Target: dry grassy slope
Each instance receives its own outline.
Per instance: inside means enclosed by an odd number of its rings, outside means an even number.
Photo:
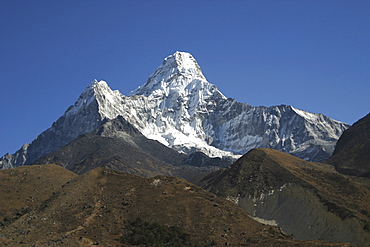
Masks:
[[[4,170],[0,170],[0,225],[3,227],[9,224],[16,219],[21,216],[21,214],[30,210],[30,207],[38,205],[48,198],[54,193],[58,191],[66,182],[76,177],[77,175],[57,165],[38,165],[36,166],[24,166],[16,168]]]
[[[299,239],[323,239],[337,241],[351,241],[358,244],[369,244],[370,208],[370,191],[358,183],[343,175],[336,172],[332,166],[324,164],[308,162],[284,153],[270,149],[256,149],[249,152],[227,169],[210,174],[199,184],[204,188],[222,197],[237,200],[240,206],[255,216],[277,221],[286,232],[294,234]]]
[[[0,232],[0,242],[2,246],[90,246],[98,244],[102,246],[121,246],[119,242],[120,237],[124,232],[125,221],[139,216],[147,221],[179,226],[192,236],[193,241],[203,245],[212,240],[221,245],[228,243],[234,246],[244,244],[243,246],[262,246],[348,246],[344,244],[332,244],[315,241],[303,242],[293,240],[281,232],[279,228],[263,225],[251,219],[247,213],[234,204],[218,197],[182,179],[173,177],[159,176],[152,178],[146,178],[103,168],[97,168],[68,182],[59,192],[52,195],[49,199],[26,214]]]

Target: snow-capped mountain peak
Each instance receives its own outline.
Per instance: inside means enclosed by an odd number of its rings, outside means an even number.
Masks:
[[[166,57],[162,63],[149,78],[145,84],[133,91],[130,95],[143,95],[149,97],[160,98],[167,97],[174,94],[183,97],[187,97],[192,94],[197,94],[210,95],[213,91],[217,90],[220,95],[224,96],[218,91],[216,87],[208,82],[207,81],[202,72],[200,67],[194,57],[190,54],[186,52],[177,52],[172,55]]]
[[[202,125],[203,118],[215,109],[217,100],[226,100],[226,97],[218,90],[216,86],[208,82],[204,76],[197,62],[191,54],[184,52],[176,52],[172,55],[166,57],[162,63],[149,78],[145,84],[134,91],[129,95],[132,97],[142,96],[145,100],[146,107],[151,109],[151,117],[145,115],[140,118],[148,118],[147,122],[140,127],[141,121],[137,120],[134,125],[140,124],[137,127],[143,134],[152,139],[158,140],[162,143],[171,147],[184,147],[182,151],[188,151],[195,147],[197,149],[206,147],[209,151],[205,152],[213,156],[222,155],[226,153],[208,146]],[[132,121],[140,114],[136,109],[136,116],[131,117]]]
[[[29,145],[25,146],[13,155],[6,155],[0,159],[0,168],[6,168],[31,163],[43,155],[56,150],[65,145],[80,135],[94,130],[100,126],[104,119],[112,119],[121,116],[148,138],[156,140],[169,147],[181,152],[190,153],[194,151],[201,151],[210,156],[224,156],[241,155],[253,148],[260,147],[272,148],[292,154],[305,159],[318,161],[326,159],[332,153],[336,141],[348,125],[331,119],[321,114],[314,114],[288,106],[256,107],[227,98],[212,84],[207,81],[194,57],[190,54],[185,52],[176,52],[172,55],[168,56],[149,78],[145,84],[134,91],[128,97],[124,96],[117,90],[112,90],[105,81],[94,80],[82,93],[75,103],[48,129],[42,133]]]

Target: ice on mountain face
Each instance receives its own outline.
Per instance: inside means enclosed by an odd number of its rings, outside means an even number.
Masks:
[[[117,90],[113,91],[105,81],[93,81],[80,96],[74,105],[69,108],[50,128],[39,135],[30,145],[23,148],[13,155],[6,155],[0,159],[0,168],[7,168],[31,163],[45,154],[56,150],[80,135],[92,131],[100,126],[104,118],[113,119],[120,115],[147,137],[158,141],[180,152],[190,153],[196,151],[201,151],[212,157],[231,156],[237,157],[256,147],[272,148],[292,154],[301,158],[317,161],[325,160],[333,151],[336,141],[348,125],[331,119],[321,114],[314,114],[285,105],[269,107],[255,107],[226,98],[215,86],[207,81],[193,56],[185,52],[177,52],[172,55],[168,56],[149,78],[145,84],[132,92],[128,97],[124,96]]]

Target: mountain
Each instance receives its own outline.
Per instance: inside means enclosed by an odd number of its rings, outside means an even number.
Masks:
[[[72,106],[48,129],[42,133],[30,144],[26,144],[13,155],[7,154],[0,159],[0,168],[9,168],[32,163],[41,157],[62,147],[79,136],[92,131],[100,127],[104,119],[114,119],[118,116],[122,116],[145,136],[150,139],[156,140],[169,147],[181,152],[188,153],[200,151],[211,157],[237,157],[256,147],[272,148],[283,151],[304,159],[316,161],[327,159],[333,151],[335,143],[343,131],[349,127],[348,125],[331,119],[321,114],[314,114],[285,105],[268,107],[255,107],[245,103],[240,103],[233,99],[227,98],[212,84],[207,81],[193,56],[185,52],[177,52],[166,58],[144,85],[135,90],[128,96],[124,96],[118,91],[112,91],[105,81],[95,81],[91,83]]]
[[[303,240],[314,239],[349,242],[359,246],[370,246],[370,190],[364,186],[348,177],[337,172],[333,166],[322,163],[309,162],[279,151],[271,149],[253,149],[242,157],[229,167],[212,173],[204,178],[200,183],[201,187],[221,197],[234,202],[258,220],[265,223],[280,226],[285,233],[293,234],[295,238]]]
[[[274,148],[310,160],[323,160],[332,153],[335,143],[343,131],[348,125],[333,120],[321,114],[315,114],[303,111],[290,106],[256,107],[227,98],[218,90],[216,86],[208,82],[202,73],[198,64],[189,53],[177,52],[174,55],[167,57],[159,68],[151,75],[146,83],[131,93],[132,96],[144,96],[151,111],[149,115],[145,112],[135,111],[148,121],[142,126],[139,121],[131,120],[145,136],[157,140],[177,150],[189,153],[195,149],[201,151],[210,156],[219,156],[228,155],[227,151],[235,155],[241,155],[253,148],[258,147]]]
[[[350,128],[343,132],[336,145],[336,147],[331,157],[324,162],[334,165],[339,172],[346,174],[365,177],[370,178],[370,113],[352,125]]]
[[[100,83],[93,81],[80,96],[74,105],[68,108],[66,112],[55,122],[54,122],[50,128],[43,132],[33,140],[30,144],[26,144],[13,155],[7,154],[0,159],[0,168],[10,168],[26,164],[31,164],[40,157],[56,150],[62,147],[80,135],[94,130],[99,127],[102,121],[105,117],[105,113],[102,113],[100,109],[100,103],[106,102],[101,98],[110,93],[110,88],[103,82]],[[114,91],[118,96],[119,92]]]
[[[99,167],[69,181],[55,191],[45,200],[24,211],[18,211],[18,217],[0,227],[0,242],[1,246],[125,246],[139,245],[144,246],[296,246],[349,246],[349,244],[318,241],[298,241],[283,233],[280,228],[259,223],[251,218],[247,213],[231,202],[220,198],[180,178],[164,176],[157,176],[153,178],[148,178]],[[29,188],[33,188],[38,181],[34,179],[24,181],[24,186],[18,188],[18,193],[24,194]],[[23,172],[25,168],[20,167],[5,171],[10,176]],[[41,170],[47,166],[31,166],[27,169]],[[18,181],[14,181],[8,186],[13,187]],[[63,173],[69,173],[66,169]],[[0,207],[1,212],[5,211]]]

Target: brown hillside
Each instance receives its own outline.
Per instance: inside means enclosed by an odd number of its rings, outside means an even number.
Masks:
[[[32,207],[41,203],[55,193],[67,182],[77,176],[77,175],[57,165],[37,165],[33,166],[25,166],[4,170],[0,170],[0,199],[0,225],[3,227],[9,224],[31,209]]]
[[[309,162],[272,149],[253,149],[229,167],[211,174],[204,178],[200,185],[204,188],[224,198],[229,198],[254,216],[275,222],[287,232],[292,234],[299,239],[320,239],[334,241],[349,241],[353,243],[362,245],[369,242],[370,236],[369,230],[370,222],[370,191],[362,185],[335,171],[334,167],[326,164]]]
[[[156,222],[162,225],[177,226],[185,232],[189,234],[192,241],[203,246],[212,243],[217,246],[225,245],[240,246],[349,246],[345,244],[334,244],[314,241],[308,242],[295,241],[281,232],[278,228],[261,224],[255,221],[244,211],[234,204],[218,197],[182,179],[173,177],[159,176],[152,178],[146,178],[103,168],[97,168],[70,181],[58,192],[0,232],[0,242],[2,246],[90,246],[94,245],[107,246],[122,246],[121,237],[127,233],[125,226],[128,221],[140,217],[148,222]]]

